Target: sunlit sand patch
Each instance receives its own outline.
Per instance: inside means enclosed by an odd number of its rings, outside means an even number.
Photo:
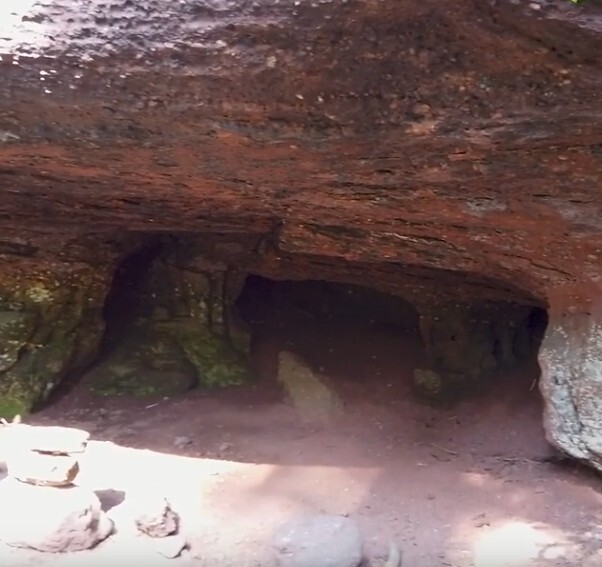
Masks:
[[[550,526],[517,520],[509,520],[495,524],[474,539],[474,567],[526,567],[537,564],[537,560],[551,560],[569,557],[572,551],[568,536],[561,531]]]

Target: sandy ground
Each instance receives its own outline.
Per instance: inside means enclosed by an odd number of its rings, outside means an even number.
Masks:
[[[347,324],[315,326],[311,334],[293,330],[258,337],[253,350],[261,379],[251,385],[222,391],[197,391],[170,399],[94,398],[82,385],[30,419],[30,423],[67,425],[89,429],[93,439],[82,462],[80,484],[98,490],[107,508],[146,490],[164,492],[183,517],[183,530],[197,552],[202,549],[206,559],[193,559],[188,552],[178,559],[166,560],[124,531],[92,551],[57,557],[4,549],[0,564],[5,567],[27,565],[61,566],[150,565],[247,565],[259,542],[269,540],[273,530],[285,520],[305,512],[346,514],[358,521],[365,536],[366,555],[373,561],[383,556],[391,539],[398,542],[404,553],[403,567],[602,566],[601,539],[602,514],[599,476],[577,465],[549,461],[554,453],[544,440],[535,360],[520,371],[500,378],[491,389],[452,408],[436,409],[417,402],[410,397],[407,384],[419,352],[415,340],[381,328]],[[275,353],[283,348],[292,349],[329,376],[344,405],[344,412],[326,423],[305,421],[287,401],[273,378]],[[176,438],[187,437],[191,443],[177,449]],[[32,507],[12,513],[26,515]]]

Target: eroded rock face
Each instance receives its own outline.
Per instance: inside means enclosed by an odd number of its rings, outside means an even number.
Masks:
[[[504,302],[446,303],[418,302],[419,324],[425,352],[425,367],[416,369],[413,382],[417,393],[426,398],[452,401],[466,391],[494,376],[501,371],[518,366],[531,358],[539,346],[546,324],[544,311],[532,307]]]
[[[111,265],[99,263],[95,265],[74,262],[42,261],[5,259],[0,278],[0,417],[9,418],[28,411],[32,404],[44,399],[68,372],[82,369],[96,358],[104,329],[102,309],[111,274]]]
[[[545,404],[545,426],[548,440],[565,453],[591,464],[602,472],[602,311],[598,310],[588,313],[562,313],[551,320],[540,354],[542,373],[540,384]]]
[[[166,395],[185,391],[199,384],[206,386],[221,386],[239,384],[247,377],[246,356],[248,342],[244,327],[237,316],[233,304],[242,287],[244,275],[215,256],[215,248],[219,248],[219,242],[206,237],[174,238],[155,240],[133,256],[134,264],[126,265],[108,298],[105,314],[109,320],[107,355],[86,377],[94,389],[103,393],[118,393]]]
[[[58,231],[242,233],[260,255],[258,270],[268,276],[323,279],[363,284],[399,294],[454,294],[464,299],[480,296],[545,303],[549,289],[600,276],[601,238],[599,184],[602,107],[599,101],[601,8],[593,1],[577,7],[564,0],[553,0],[537,11],[530,0],[451,1],[442,8],[440,1],[278,1],[166,3],[151,0],[114,2],[111,6],[82,0],[43,1],[10,10],[0,44],[0,133],[2,247],[9,255],[27,247],[48,256],[47,234]]]
[[[497,0],[409,1],[201,0],[197,2],[43,0],[0,9],[0,260],[0,413],[7,417],[44,398],[65,373],[94,358],[102,328],[101,307],[116,260],[133,252],[132,238],[148,242],[162,235],[223,240],[210,256],[211,269],[195,267],[196,243],[184,262],[162,259],[170,274],[156,289],[191,285],[196,306],[224,284],[233,270],[278,279],[318,279],[368,286],[430,307],[426,320],[439,337],[460,332],[480,373],[487,369],[492,339],[475,341],[481,329],[458,311],[433,326],[429,316],[452,305],[504,302],[583,314],[602,293],[602,195],[602,104],[600,100],[602,7],[596,2]],[[216,311],[190,315],[149,316],[139,345],[183,349],[181,375],[207,372],[206,352],[218,350],[221,368],[223,332],[190,336],[184,322]],[[542,360],[565,380],[547,380],[548,426],[556,439],[568,414],[557,409],[570,380],[597,381],[597,362],[574,369],[577,351],[595,347],[567,346],[555,319],[546,338]],[[438,376],[458,373],[447,348],[440,347],[424,370]],[[110,240],[118,258],[109,259],[103,247]],[[579,344],[581,330],[569,332]],[[186,296],[173,301],[183,307]]]

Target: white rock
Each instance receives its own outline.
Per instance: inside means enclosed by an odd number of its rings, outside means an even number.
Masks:
[[[84,430],[73,428],[54,426],[47,426],[43,427],[35,427],[31,435],[31,449],[36,451],[54,454],[62,454],[64,455],[84,452],[90,437],[90,433]]]
[[[287,523],[278,530],[275,537],[274,545],[279,556],[279,566],[284,567],[358,567],[363,560],[363,542],[361,533],[356,523],[351,519],[341,516],[319,515],[298,518]]]
[[[54,553],[86,550],[91,548],[109,536],[114,525],[103,512],[98,497],[92,492],[77,486],[60,488],[33,486],[8,477],[0,483],[0,536],[4,544],[14,547],[27,548]]]
[[[21,481],[40,486],[67,486],[73,483],[79,472],[79,465],[77,460],[70,456],[45,454],[41,454],[34,451],[16,451],[10,457],[7,463],[7,469],[8,475]]]
[[[177,533],[179,525],[179,516],[172,508],[170,503],[165,497],[155,494],[146,494],[144,495],[138,495],[135,499],[131,499],[128,504],[133,510],[135,524],[139,531],[153,538],[163,538]]]
[[[182,536],[177,534],[159,538],[152,538],[153,545],[157,553],[169,559],[177,558],[187,546],[186,539]]]
[[[2,444],[10,447],[11,451],[28,450],[57,455],[67,455],[75,453],[81,453],[85,451],[90,436],[89,432],[80,429],[56,426],[34,426],[23,424],[10,424],[3,427],[0,431],[2,438]]]

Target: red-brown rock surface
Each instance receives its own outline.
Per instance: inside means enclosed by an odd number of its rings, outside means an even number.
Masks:
[[[221,241],[208,252],[213,272],[218,265],[277,278],[315,278],[362,284],[410,298],[422,314],[451,301],[504,300],[549,309],[550,323],[542,351],[549,437],[567,451],[596,461],[598,448],[583,439],[598,427],[597,394],[591,380],[602,383],[602,89],[602,8],[595,0],[576,6],[565,0],[422,1],[388,0],[136,0],[44,0],[0,7],[0,250],[4,262],[0,285],[3,324],[13,341],[0,356],[0,370],[9,391],[20,401],[32,399],[16,386],[29,371],[27,391],[43,398],[69,368],[86,365],[95,354],[102,329],[100,310],[116,260],[155,234],[220,234]],[[568,398],[579,425],[569,437],[557,433],[570,419],[557,406]],[[566,384],[589,379],[586,396]],[[557,343],[563,332],[573,339]]]

